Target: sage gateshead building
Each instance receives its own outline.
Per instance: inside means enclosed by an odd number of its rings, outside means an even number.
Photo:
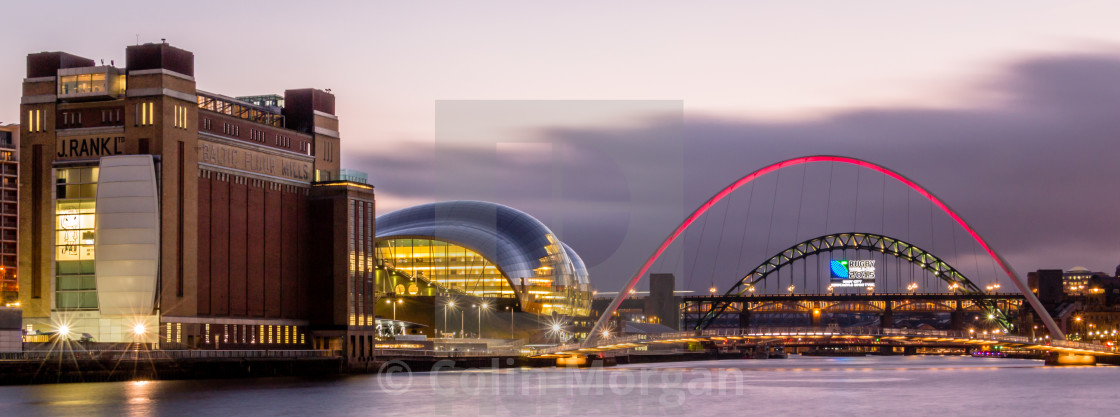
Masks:
[[[457,295],[492,301],[494,305],[540,316],[558,315],[584,317],[589,316],[592,297],[586,266],[576,252],[561,240],[543,223],[526,213],[503,205],[477,201],[448,201],[409,207],[377,217],[376,246],[377,258],[382,272],[377,279],[380,292],[402,298],[424,296]]]
[[[374,187],[341,174],[339,122],[332,93],[312,88],[286,90],[283,94],[234,97],[196,89],[194,53],[163,43],[127,46],[123,67],[58,51],[28,54],[21,102],[19,224],[19,296],[25,328],[34,334],[63,335],[108,343],[143,342],[169,348],[234,349],[320,348],[341,350],[356,345],[371,347],[373,330],[349,317],[373,314],[372,300]]]

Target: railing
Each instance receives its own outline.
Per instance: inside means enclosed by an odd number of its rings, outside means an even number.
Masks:
[[[589,348],[577,343],[556,346],[536,350],[533,354],[540,355],[553,354],[561,352],[575,352],[584,349],[603,349],[624,348],[618,345],[637,343],[648,343],[656,341],[677,340],[684,341],[695,338],[730,337],[816,337],[841,336],[930,337],[989,341],[993,343],[1044,344],[1032,341],[1029,337],[1012,335],[980,334],[966,331],[915,329],[897,329],[873,327],[855,327],[833,328],[809,327],[767,327],[765,328],[731,329],[712,329],[692,331],[634,335],[622,337],[599,339],[595,348]],[[1112,350],[1104,345],[1069,341],[1052,341],[1049,346],[1100,352],[1111,352]]]
[[[284,358],[333,358],[342,356],[342,351],[320,350],[93,350],[89,351],[79,350],[34,350],[25,352],[0,353],[0,360],[39,360],[44,359],[111,360],[212,359]]]
[[[374,350],[374,357],[385,357],[389,358],[402,357],[454,358],[479,357],[514,356],[523,356],[522,350],[516,349],[495,349],[464,351],[442,350],[422,350],[400,349],[378,349]]]

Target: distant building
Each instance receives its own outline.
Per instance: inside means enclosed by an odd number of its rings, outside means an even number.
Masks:
[[[1052,309],[1058,306],[1062,301],[1065,294],[1063,279],[1064,273],[1062,270],[1041,270],[1028,273],[1028,285],[1047,309]]]
[[[20,127],[17,123],[0,127],[0,306],[17,302],[18,290],[17,260],[18,254],[18,201],[19,141]]]
[[[675,276],[670,273],[649,273],[650,292],[632,291],[631,295],[625,298],[614,313],[609,329],[626,331],[633,328],[637,333],[643,328],[648,329],[652,327],[634,326],[635,323],[655,324],[663,327],[674,331],[681,330],[681,294],[690,291],[675,291]],[[592,323],[597,320],[615,298],[618,293],[601,293],[593,300],[591,317]],[[583,331],[590,331],[589,327]]]
[[[1092,272],[1083,267],[1073,267],[1066,271],[1063,276],[1063,287],[1065,294],[1075,296],[1080,295],[1084,295],[1089,287],[1089,280],[1095,275],[1104,273]]]

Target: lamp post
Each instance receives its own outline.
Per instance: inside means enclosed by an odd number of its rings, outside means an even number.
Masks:
[[[479,306],[478,311],[478,333],[477,338],[481,340],[481,314],[482,310],[488,307],[488,303],[483,303]]]
[[[514,310],[512,305],[507,307],[510,313],[510,330],[511,340],[516,339],[515,333],[514,316]]]
[[[397,321],[396,314],[396,310],[397,304],[399,304],[403,303],[403,299],[397,299],[395,303],[391,300],[386,300],[387,303],[392,305],[393,310],[393,321]]]
[[[449,308],[453,308],[454,306],[454,301],[450,301],[445,304],[443,319],[444,329],[444,334],[446,335],[448,327],[447,320],[447,312]]]
[[[562,344],[564,340],[563,339],[563,334],[562,327],[560,323],[553,323],[551,326],[552,333],[556,335],[558,344]]]

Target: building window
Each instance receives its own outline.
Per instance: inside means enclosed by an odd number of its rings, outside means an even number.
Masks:
[[[65,76],[61,76],[59,82],[59,91],[60,95],[91,93],[102,93],[107,90],[106,73],[95,73],[93,74],[85,74]]]
[[[62,118],[61,125],[65,127],[80,127],[82,122],[81,112],[76,112],[66,111],[61,113]]]
[[[95,202],[97,186],[98,167],[55,168],[56,185],[55,196],[56,201],[55,268],[56,288],[55,307],[60,310],[98,309],[94,266],[95,256],[94,252],[96,211]]]
[[[149,126],[154,124],[154,102],[146,102],[144,103],[137,103],[135,106],[135,116],[137,121],[136,126]]]
[[[28,110],[28,132],[44,132],[45,130],[44,126],[43,114],[42,110],[37,109],[33,110]]]
[[[120,122],[120,117],[121,109],[102,109],[101,112],[101,122],[104,124],[112,123],[116,123]]]
[[[183,129],[187,129],[187,108],[179,105],[174,105],[174,121],[173,126],[177,128]]]

